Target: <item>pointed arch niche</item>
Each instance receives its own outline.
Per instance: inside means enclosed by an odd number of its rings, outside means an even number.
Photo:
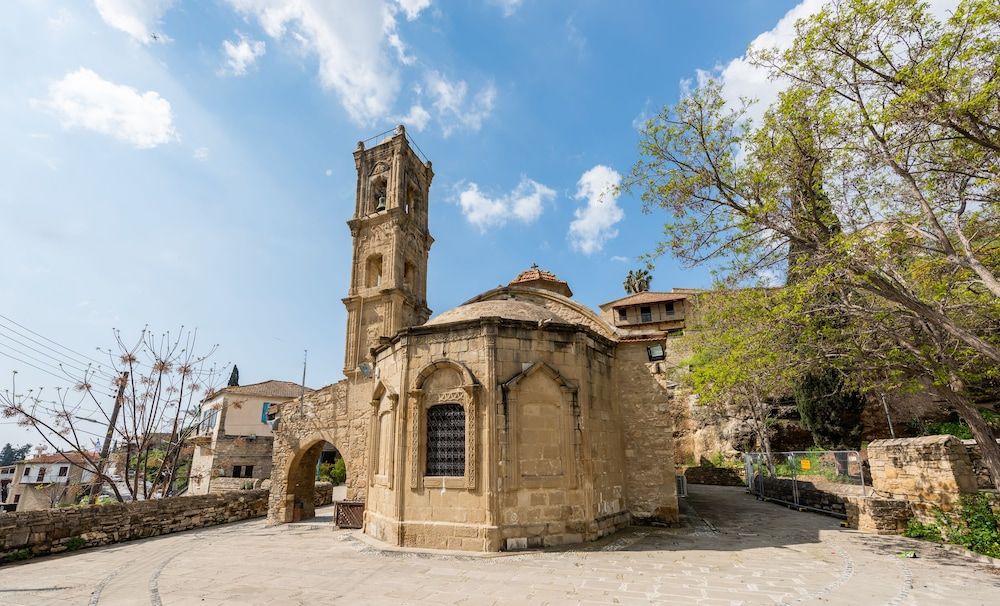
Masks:
[[[512,377],[501,385],[507,414],[506,453],[507,487],[512,490],[538,488],[577,488],[577,463],[580,454],[581,434],[577,386],[563,377],[559,372],[544,362],[537,361]]]
[[[369,430],[370,441],[369,448],[369,459],[372,463],[369,467],[369,486],[378,486],[393,487],[393,466],[396,441],[395,434],[398,395],[380,380],[376,385],[371,401],[372,411]]]
[[[419,372],[409,393],[411,444],[410,477],[412,489],[441,487],[449,489],[475,490],[478,481],[479,449],[478,441],[479,425],[479,383],[465,365],[451,360],[440,360],[426,366]],[[464,467],[462,475],[435,475],[438,461],[428,461],[429,439],[442,439],[441,427],[428,427],[428,419],[443,419],[452,424],[462,417],[464,412]],[[449,439],[454,445],[454,435]]]

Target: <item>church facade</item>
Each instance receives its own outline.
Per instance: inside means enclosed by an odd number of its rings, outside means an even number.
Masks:
[[[427,260],[433,240],[427,228],[432,166],[415,152],[401,126],[392,137],[368,149],[360,142],[354,154],[358,175],[355,213],[348,223],[354,240],[350,288],[343,301],[349,313],[343,380],[280,406],[276,412],[269,521],[276,524],[311,517],[316,460],[326,441],[336,446],[348,465],[348,497],[365,501],[364,532],[392,545],[488,551],[508,550],[595,540],[633,522],[675,522],[678,514],[670,407],[674,389],[662,362],[663,332],[625,332],[574,300],[568,284],[534,266],[504,287],[493,289],[431,319],[426,302]]]

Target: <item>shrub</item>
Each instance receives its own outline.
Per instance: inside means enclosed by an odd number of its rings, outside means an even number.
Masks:
[[[950,516],[945,532],[948,541],[966,547],[971,550],[991,557],[1000,558],[1000,520],[993,509],[991,501],[987,495],[981,493],[961,497],[958,517]]]
[[[66,544],[66,549],[69,551],[75,551],[85,546],[87,541],[78,536],[69,539]]]
[[[335,485],[343,484],[346,480],[346,465],[343,459],[341,458],[334,463],[324,463],[320,465],[319,472],[319,480],[323,481],[327,481]]]
[[[903,535],[907,537],[932,541],[937,542],[942,542],[941,530],[934,524],[925,524],[915,519],[911,519],[908,523]]]

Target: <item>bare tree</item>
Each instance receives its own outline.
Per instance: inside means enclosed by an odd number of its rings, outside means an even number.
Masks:
[[[22,426],[35,428],[48,445],[56,451],[77,453],[83,463],[72,463],[95,475],[96,484],[108,484],[118,501],[157,498],[170,495],[187,441],[198,424],[202,396],[214,390],[220,378],[219,368],[208,361],[218,346],[212,346],[202,353],[198,348],[196,331],[182,328],[175,333],[155,334],[145,327],[134,341],[126,341],[118,330],[114,330],[115,346],[102,351],[108,358],[108,367],[87,366],[72,390],[57,389],[57,399],[46,400],[41,389],[18,395],[16,384],[0,398],[2,416],[17,419]],[[112,450],[104,437],[91,431],[95,423],[108,425],[108,435],[119,446]],[[103,444],[107,457],[94,452]]]

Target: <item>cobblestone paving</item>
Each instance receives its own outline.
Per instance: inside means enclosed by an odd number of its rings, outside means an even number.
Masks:
[[[369,604],[804,604],[896,605],[917,604],[1000,604],[1000,575],[996,570],[929,545],[898,538],[875,537],[842,530],[835,519],[758,502],[738,488],[691,486],[683,528],[634,528],[602,541],[568,550],[477,556],[383,549],[352,531],[332,530],[327,516],[305,523],[266,529],[262,521],[245,522],[0,567],[0,606],[61,604],[106,605]],[[898,553],[916,547],[917,559],[900,559]]]

